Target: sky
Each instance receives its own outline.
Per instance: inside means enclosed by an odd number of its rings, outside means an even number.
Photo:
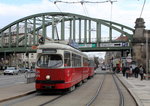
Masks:
[[[130,27],[133,28],[134,28],[136,19],[140,17],[141,12],[144,1],[145,0],[111,0],[114,1],[118,1],[111,4],[110,2],[100,3],[87,3],[82,5],[79,3],[69,4],[63,3],[57,2],[59,3],[54,4],[53,0],[0,0],[0,29],[9,24],[17,20],[26,16],[27,16],[39,13],[48,12],[67,12],[72,13],[79,14],[95,18],[103,19],[116,22]],[[150,0],[146,0],[146,3],[141,17],[144,18],[145,22],[146,29],[150,29]],[[100,2],[105,1],[109,1],[107,0],[83,0],[86,1],[98,1]],[[80,0],[60,0],[63,1],[82,1]]]
[[[27,16],[34,14],[45,12],[67,12],[79,14],[84,15],[91,17],[109,20],[123,24],[128,26],[134,28],[136,18],[139,18],[144,0],[112,0],[118,2],[113,2],[112,6],[110,2],[109,2],[94,4],[96,3],[87,3],[83,5],[79,4],[81,3],[72,4],[60,3],[56,3],[56,5],[51,1],[55,1],[53,0],[0,0],[0,28],[2,28],[8,24],[9,24],[14,21],[24,17]],[[147,14],[150,14],[150,0],[146,0],[146,4],[145,5],[144,10],[141,17],[144,18],[146,27],[148,29],[150,29],[150,15]],[[107,0],[84,0],[87,1],[100,1],[98,2],[105,1],[109,1]],[[79,0],[60,0],[63,1],[81,1]]]

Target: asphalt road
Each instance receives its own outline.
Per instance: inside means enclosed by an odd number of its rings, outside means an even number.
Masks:
[[[111,75],[109,72],[110,71],[102,71],[99,69],[98,68],[97,73],[93,78],[89,80],[85,83],[79,87],[77,87],[75,91],[72,92],[67,94],[60,98],[53,101],[52,100],[56,98],[60,95],[43,94],[37,93],[26,96],[8,101],[1,103],[0,105],[5,106],[45,106],[86,106],[86,105],[96,93],[98,88],[99,83],[101,83],[104,76],[106,75],[106,79],[100,92],[96,99],[91,106],[100,106],[98,105],[105,106],[115,106],[119,104],[119,96],[118,92]],[[6,82],[8,81],[9,83],[10,84],[6,83],[8,85],[3,85],[3,87],[6,86],[11,85],[9,81],[13,79],[15,81],[12,81],[13,84],[24,83],[25,83],[24,80],[21,81],[21,79],[26,79],[25,78],[23,74],[20,75],[8,76],[0,76],[0,85],[1,83],[1,79],[5,80]],[[135,103],[122,85],[118,85],[120,86],[124,96],[125,96],[125,106],[135,106]],[[41,104],[45,104],[46,105],[41,105]],[[53,102],[48,102],[51,101]]]
[[[25,74],[13,75],[5,75],[1,74],[0,77],[0,88],[5,87],[13,86],[17,84],[23,83],[27,83],[26,82]]]

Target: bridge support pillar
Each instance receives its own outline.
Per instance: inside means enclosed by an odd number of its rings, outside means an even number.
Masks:
[[[147,71],[148,73],[148,67],[150,68],[150,66],[148,66],[148,61],[150,60],[150,54],[149,56],[150,52],[150,48],[149,50],[150,46],[150,30],[146,30],[145,27],[145,23],[143,18],[137,18],[135,24],[135,30],[132,43],[133,49],[133,54],[132,52],[133,56],[133,61],[134,59],[137,63],[137,65],[138,65],[142,64]]]

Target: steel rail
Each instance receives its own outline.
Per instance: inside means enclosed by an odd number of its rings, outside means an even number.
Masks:
[[[136,104],[136,106],[139,106],[136,100],[130,91],[127,87],[126,85],[125,87],[125,85],[120,79],[117,75],[115,75],[116,77],[123,86],[131,96]]]
[[[54,101],[55,101],[60,98],[64,96],[65,95],[61,95],[57,97],[44,103],[43,103],[38,106],[43,106],[53,102]]]
[[[99,94],[104,82],[106,75],[104,75],[104,77],[102,81],[102,83],[100,80],[99,86],[96,92],[96,93],[86,105],[86,106],[90,106],[96,99]]]
[[[113,74],[112,76],[113,78],[115,83],[118,90],[119,95],[120,97],[120,101],[119,106],[124,106],[124,96],[116,80]]]

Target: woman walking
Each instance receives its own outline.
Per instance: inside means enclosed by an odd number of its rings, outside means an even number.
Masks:
[[[139,71],[141,78],[141,80],[143,80],[144,74],[144,70],[141,64],[139,68],[140,71]]]

